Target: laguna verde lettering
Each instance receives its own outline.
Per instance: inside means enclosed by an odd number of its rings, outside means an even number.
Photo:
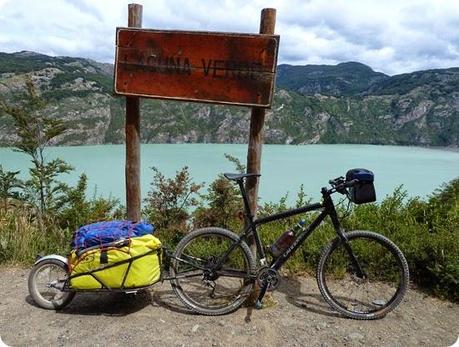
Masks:
[[[246,79],[256,79],[256,73],[262,70],[262,63],[245,62],[226,60],[201,59],[204,76],[209,77],[217,78]]]
[[[188,57],[164,56],[140,52],[134,58],[130,57],[126,54],[122,63],[128,71],[132,71],[141,70],[147,72],[166,74],[190,75],[194,72],[202,75],[207,78],[247,80],[256,80],[258,72],[262,71],[262,63],[212,59],[202,58],[199,63],[193,65]]]
[[[130,61],[126,55],[123,63],[126,67],[128,69],[132,71],[139,69],[139,67],[144,71],[155,72],[157,73],[170,74],[191,75],[192,71],[192,67],[190,61],[188,57],[160,56],[154,54],[148,55],[144,53],[139,53],[137,61]]]

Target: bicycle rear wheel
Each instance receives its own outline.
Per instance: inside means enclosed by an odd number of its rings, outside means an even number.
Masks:
[[[323,250],[317,270],[317,280],[321,293],[325,299],[334,309],[350,318],[367,320],[381,318],[396,307],[401,301],[406,293],[409,282],[409,272],[406,260],[399,248],[392,241],[381,235],[366,231],[355,231],[346,233],[347,243],[338,238],[334,240]],[[350,255],[348,245],[352,251],[362,271],[357,266]]]
[[[230,313],[242,305],[250,293],[254,282],[250,277],[255,266],[255,262],[249,248],[245,242],[240,242],[228,255],[220,267],[216,267],[230,248],[239,240],[238,236],[230,231],[219,228],[205,228],[194,231],[183,238],[177,246],[172,258],[170,272],[172,279],[171,284],[175,293],[186,306],[196,312],[206,315],[218,315]]]

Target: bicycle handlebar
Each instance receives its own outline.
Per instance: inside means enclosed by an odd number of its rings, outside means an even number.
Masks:
[[[329,179],[329,184],[333,186],[335,186],[344,182],[344,177],[342,176],[340,176],[334,179],[330,180]]]
[[[346,188],[349,188],[354,186],[358,181],[357,179],[354,179],[350,181],[346,181],[344,177],[340,176],[334,179],[330,180],[329,179],[329,183],[333,188],[329,190],[329,193],[339,192],[341,194],[347,194],[347,192]]]

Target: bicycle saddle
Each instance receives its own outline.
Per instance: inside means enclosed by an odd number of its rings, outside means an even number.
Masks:
[[[261,174],[253,173],[224,173],[223,175],[228,179],[237,181],[242,179],[246,177],[257,177],[261,176]]]

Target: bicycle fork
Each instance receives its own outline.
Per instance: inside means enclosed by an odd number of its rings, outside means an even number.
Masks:
[[[351,247],[346,236],[342,232],[341,242],[342,242],[347,253],[351,260],[352,265],[353,265],[357,275],[360,279],[366,279],[367,276],[360,264]]]
[[[359,262],[352,249],[348,241],[348,239],[343,229],[342,228],[338,218],[336,210],[330,197],[328,196],[325,200],[326,207],[328,211],[331,220],[337,234],[340,240],[343,244],[346,251],[350,259],[352,264],[354,267],[359,278],[364,279],[367,277]]]

